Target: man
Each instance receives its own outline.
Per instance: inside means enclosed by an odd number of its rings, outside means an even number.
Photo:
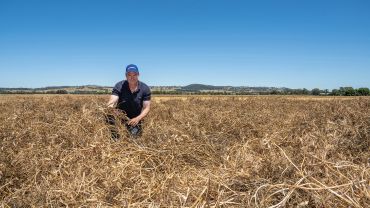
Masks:
[[[131,64],[126,67],[126,80],[123,80],[117,83],[113,89],[110,98],[108,102],[108,107],[113,108],[117,108],[125,112],[129,120],[124,122],[129,132],[132,136],[139,136],[142,132],[142,121],[145,116],[149,113],[150,109],[150,104],[151,94],[150,89],[145,83],[138,81],[139,75],[139,71],[137,65]],[[114,116],[108,114],[107,120],[110,125],[115,125]],[[112,137],[115,140],[119,139],[119,136],[116,130],[111,129]]]

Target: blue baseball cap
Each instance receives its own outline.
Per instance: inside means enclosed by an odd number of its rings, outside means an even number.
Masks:
[[[126,68],[126,73],[133,72],[137,73],[138,75],[139,73],[139,71],[137,66],[133,64],[129,64]]]

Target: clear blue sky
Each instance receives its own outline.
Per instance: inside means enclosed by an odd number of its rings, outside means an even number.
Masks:
[[[370,0],[261,0],[249,1],[225,0],[221,1],[191,0],[133,0],[127,1],[57,0],[0,0],[0,87],[43,87],[48,86],[93,84],[111,86],[124,78],[124,67],[128,64],[137,64],[141,73],[140,79],[150,85],[186,85],[194,83],[217,85],[248,86],[269,86],[276,87],[333,89],[343,86],[370,87]]]

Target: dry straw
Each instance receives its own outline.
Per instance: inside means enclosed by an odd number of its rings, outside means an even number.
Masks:
[[[165,99],[154,98],[151,112],[145,121],[144,134],[138,139],[129,138],[124,127],[117,127],[123,138],[117,142],[110,141],[110,132],[104,120],[106,96],[0,96],[0,207],[47,206],[51,207],[104,206],[135,207],[370,207],[370,151],[369,147],[370,123],[370,98],[334,99],[315,99],[296,97],[219,97],[205,98],[197,97]]]

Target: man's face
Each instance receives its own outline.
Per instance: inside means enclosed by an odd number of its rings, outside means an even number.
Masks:
[[[139,74],[134,72],[129,72],[127,73],[126,74],[126,78],[130,85],[131,84],[136,84],[138,81]]]

